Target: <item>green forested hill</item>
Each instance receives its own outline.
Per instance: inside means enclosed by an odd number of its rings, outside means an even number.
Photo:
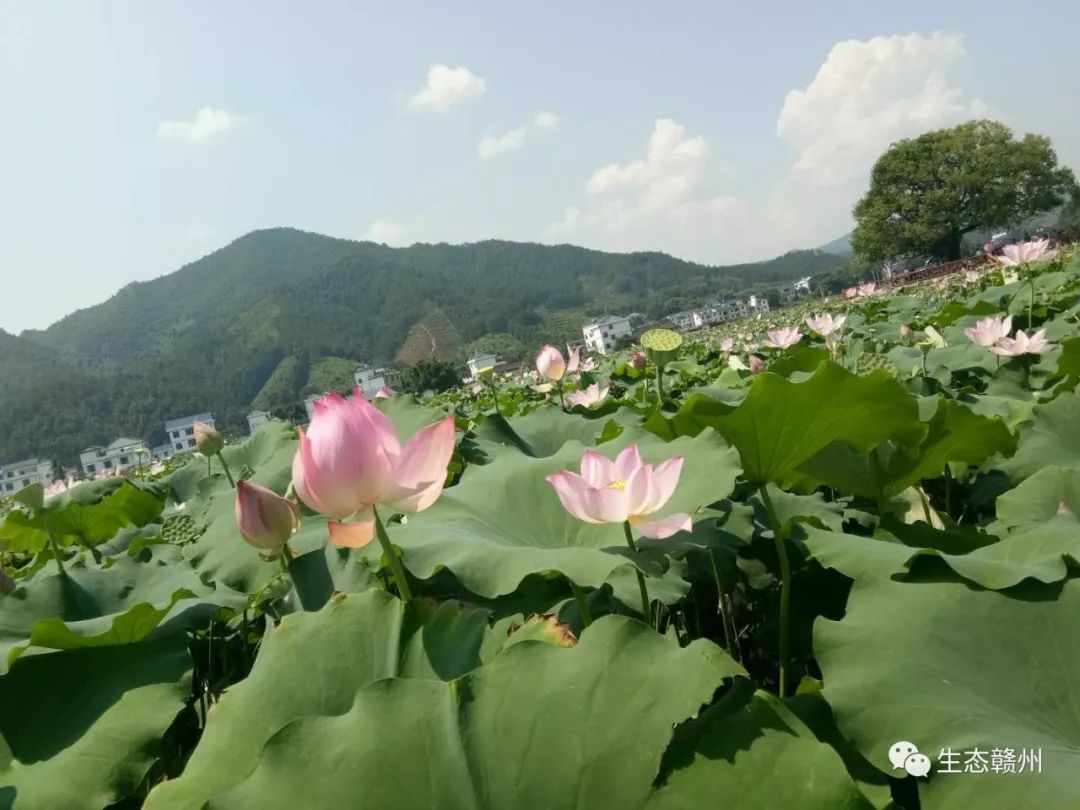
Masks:
[[[105,303],[72,313],[45,330],[0,336],[0,461],[40,453],[69,463],[81,448],[123,435],[141,436],[156,443],[165,418],[210,409],[225,428],[240,430],[253,402],[278,401],[281,390],[295,391],[320,382],[298,374],[296,368],[326,370],[322,358],[353,358],[391,363],[418,321],[449,319],[465,344],[491,333],[505,333],[529,346],[563,335],[548,334],[566,313],[640,312],[653,317],[747,289],[836,268],[847,260],[815,251],[797,251],[767,262],[723,267],[703,266],[658,253],[614,254],[573,247],[490,241],[467,245],[423,244],[397,249],[367,242],[354,242],[288,229],[256,231],[166,277],[128,285]]]

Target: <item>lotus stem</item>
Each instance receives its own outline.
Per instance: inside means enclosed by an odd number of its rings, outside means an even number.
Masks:
[[[583,627],[588,627],[593,621],[584,592],[581,589],[575,582],[569,580],[570,584],[583,625]]]
[[[219,459],[223,468],[226,477],[229,483],[231,488],[235,489],[235,482],[231,474],[231,472],[221,452],[216,454]]]
[[[635,567],[635,571],[639,587],[642,604],[642,610],[643,620],[647,623],[651,621],[650,602],[644,575],[640,570]],[[638,550],[633,538],[631,527],[629,521],[624,521],[623,526],[625,539],[630,549],[637,553]]]
[[[723,627],[727,650],[737,661],[741,661],[741,655],[735,637],[733,619],[729,615],[726,603],[726,596],[715,560],[715,554],[710,548],[709,556],[714,579],[718,593],[717,606]]]
[[[779,661],[778,694],[782,698],[786,695],[787,679],[787,666],[789,650],[789,636],[791,576],[790,564],[775,509],[767,490],[767,486],[763,484],[759,488],[772,528],[781,571],[780,625],[779,644]]]
[[[376,534],[383,551],[386,555],[400,595],[403,601],[409,602],[412,598],[405,571],[387,534],[383,523],[377,511],[373,507]]]
[[[1028,278],[1030,289],[1030,295],[1028,311],[1027,327],[1029,335],[1033,328],[1033,309],[1035,294],[1034,276],[1029,271]]]
[[[662,407],[664,403],[665,393],[663,383],[663,367],[661,364],[657,364],[655,374],[656,384],[657,388],[658,404]]]
[[[566,408],[564,393],[564,388],[561,380],[556,383],[556,384],[562,410],[565,412]]]
[[[278,560],[283,573],[291,578],[291,564],[292,554],[287,542],[282,547],[281,552],[278,557]]]

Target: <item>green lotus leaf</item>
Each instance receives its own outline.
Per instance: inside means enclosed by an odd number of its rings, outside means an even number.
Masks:
[[[811,377],[802,382],[791,382],[771,373],[758,374],[744,400],[734,407],[699,396],[691,396],[668,423],[668,433],[654,430],[656,426],[651,421],[648,427],[661,435],[695,435],[706,427],[713,427],[740,452],[744,476],[754,483],[780,482],[817,453],[836,441],[865,452],[889,440],[904,444],[916,444],[926,436],[927,427],[920,422],[917,404],[892,377],[880,373],[861,378],[832,363],[823,363]]]
[[[709,806],[732,807],[748,810],[772,810],[779,808],[798,810],[868,810],[873,807],[846,771],[842,759],[832,747],[818,740],[807,726],[774,695],[754,689],[748,680],[738,679],[735,687],[722,701],[679,729],[665,758],[670,771],[663,786],[653,793],[646,805],[649,810],[697,810]]]
[[[636,620],[606,615],[586,629],[577,645],[565,648],[542,642],[522,642],[505,647],[489,663],[451,682],[398,678],[353,685],[354,699],[344,713],[331,711],[299,718],[278,731],[262,750],[256,770],[230,790],[214,791],[207,808],[294,808],[299,794],[309,806],[417,810],[470,808],[536,810],[567,807],[643,809],[675,725],[696,713],[726,679],[743,671],[712,642],[697,640],[684,649]]]
[[[577,472],[585,446],[573,440],[552,456],[536,459],[520,454],[505,454],[493,463],[468,469],[459,484],[444,491],[433,507],[410,518],[406,524],[387,527],[392,541],[402,549],[404,563],[414,575],[426,580],[441,568],[448,568],[467,589],[486,598],[511,593],[527,575],[556,570],[582,586],[600,587],[619,566],[631,565],[632,556],[621,556],[627,550],[621,524],[587,524],[567,514],[545,477],[566,468]],[[619,437],[602,445],[598,451],[610,457],[636,441],[645,462],[656,463],[675,456],[685,456],[679,486],[661,514],[694,512],[730,494],[738,468],[735,453],[712,430],[667,444],[639,429],[626,429]],[[370,546],[364,552],[379,554]]]
[[[186,636],[181,633],[133,644],[72,650],[50,655],[22,657],[0,681],[0,806],[14,810],[100,810],[134,793],[160,753],[162,736],[185,705],[190,691],[191,665]]]
[[[1015,455],[999,467],[1014,481],[1020,481],[1049,466],[1056,466],[1074,468],[1080,467],[1080,395],[1073,393],[1064,393],[1048,403],[1036,405],[1033,410],[1033,421],[1022,428],[1019,444]]]
[[[999,497],[996,502],[997,522],[991,527],[991,531],[1011,530],[1018,527],[1041,524],[1055,518],[1060,514],[1080,516],[1080,469],[1050,466],[1038,471],[1015,488]]]
[[[933,414],[923,419],[928,431],[919,445],[907,447],[884,445],[863,454],[840,442],[831,444],[801,465],[798,471],[811,488],[823,482],[843,492],[882,501],[895,496],[924,479],[939,477],[950,461],[978,465],[996,455],[1009,456],[1016,450],[1017,439],[1000,419],[976,414],[965,406],[942,397],[919,400],[921,408]]]
[[[1080,785],[1074,777],[1080,765],[1080,646],[1070,642],[1080,631],[1080,582],[1069,580],[1057,587],[1026,585],[1007,594],[973,589],[962,583],[901,583],[870,577],[856,580],[849,598],[846,616],[839,622],[819,620],[815,629],[815,648],[824,678],[824,696],[832,707],[840,730],[873,765],[891,774],[887,751],[897,741],[911,741],[935,766],[928,781],[918,780],[921,808],[1066,808],[1080,805]],[[942,773],[938,756],[943,749],[964,752],[977,748],[987,752],[993,748],[1042,749],[1042,773],[1006,774]]]
[[[594,446],[598,439],[612,419],[584,419],[577,415],[567,413],[554,406],[537,408],[526,415],[507,419],[497,415],[488,417],[473,430],[478,445],[492,460],[509,449],[537,458],[552,456],[568,441],[576,441],[587,446]],[[623,415],[624,421],[636,420],[636,416],[629,412]]]

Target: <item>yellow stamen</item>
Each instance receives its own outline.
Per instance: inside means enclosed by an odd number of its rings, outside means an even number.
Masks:
[[[627,482],[622,479],[618,479],[608,484],[608,488],[619,490],[623,490],[627,487]]]

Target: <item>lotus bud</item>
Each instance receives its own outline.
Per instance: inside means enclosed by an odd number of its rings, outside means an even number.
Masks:
[[[765,364],[763,360],[756,355],[750,354],[748,360],[749,368],[752,374],[759,374],[765,370]]]
[[[238,528],[245,541],[261,551],[270,552],[275,556],[300,526],[299,510],[296,503],[283,497],[264,487],[241,480],[236,486],[236,519]]]
[[[479,369],[477,372],[477,377],[480,381],[487,382],[491,382],[494,377],[494,366],[489,366]]]
[[[0,568],[0,597],[6,596],[14,590],[16,586],[15,580],[2,568]]]
[[[641,351],[635,351],[631,354],[630,361],[630,365],[634,368],[640,371],[645,369],[647,360],[646,355]]]
[[[224,440],[220,433],[213,427],[203,422],[196,421],[194,424],[194,431],[196,446],[199,452],[208,457],[216,455],[220,452],[224,445]]]
[[[907,344],[911,340],[912,334],[912,330],[908,324],[900,324],[900,338],[903,343]]]
[[[566,372],[567,368],[566,360],[558,349],[550,345],[544,345],[537,355],[535,365],[540,376],[549,381],[556,382],[560,381]]]

